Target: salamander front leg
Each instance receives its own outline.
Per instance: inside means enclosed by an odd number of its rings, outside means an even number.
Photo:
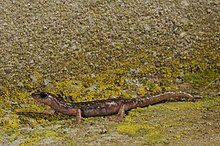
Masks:
[[[117,121],[121,121],[122,120],[125,113],[125,105],[121,105],[120,109],[119,110],[115,120]]]
[[[80,123],[82,117],[81,112],[81,110],[79,109],[71,109],[69,110],[70,114],[68,114],[76,117],[76,120],[70,122],[70,125],[75,125]]]

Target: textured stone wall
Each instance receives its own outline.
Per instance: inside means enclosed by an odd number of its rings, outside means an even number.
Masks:
[[[162,1],[158,0],[132,0],[126,1],[120,0],[116,1],[104,0],[80,0],[76,1],[68,0],[54,0],[52,1],[38,0],[33,1],[29,0],[1,0],[0,6],[0,85],[4,86],[5,83],[13,84],[21,86],[24,80],[37,81],[37,76],[41,76],[45,81],[50,80],[58,80],[79,75],[78,71],[84,74],[95,72],[96,68],[103,65],[107,66],[117,61],[128,60],[135,60],[136,54],[145,54],[154,58],[158,58],[159,65],[164,65],[159,61],[168,59],[178,59],[184,61],[191,61],[204,62],[205,69],[219,67],[219,50],[220,42],[219,38],[220,32],[220,13],[219,0],[166,0]],[[190,70],[190,66],[185,68]]]

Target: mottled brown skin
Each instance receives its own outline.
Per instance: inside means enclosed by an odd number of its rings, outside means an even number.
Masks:
[[[192,97],[192,95],[180,91],[178,92],[169,92],[161,94],[154,96],[147,97],[147,96],[131,99],[112,99],[102,100],[83,102],[74,103],[72,104],[61,101],[58,101],[54,95],[45,92],[41,90],[36,91],[32,96],[38,100],[40,102],[45,104],[49,106],[56,111],[60,112],[67,115],[74,116],[76,117],[76,121],[75,121],[71,124],[76,124],[80,123],[81,118],[83,117],[100,116],[104,116],[108,115],[117,114],[116,120],[119,121],[123,118],[125,112],[131,109],[139,107],[145,107],[149,105],[153,104],[170,99],[172,99],[182,97]]]

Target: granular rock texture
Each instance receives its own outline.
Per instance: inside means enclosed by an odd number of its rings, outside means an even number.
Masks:
[[[79,71],[83,74],[92,73],[104,66],[108,66],[116,62],[125,61],[132,62],[138,54],[147,55],[153,58],[143,63],[145,65],[149,63],[159,67],[165,65],[163,61],[168,60],[178,61],[183,64],[175,67],[189,71],[196,70],[215,69],[219,69],[220,23],[220,11],[219,0],[168,0],[164,1],[156,0],[131,0],[127,1],[119,0],[80,0],[76,1],[66,0],[56,0],[52,1],[38,0],[33,1],[29,0],[2,0],[0,3],[0,85],[4,86],[7,83],[23,86],[23,80],[27,79],[37,83],[35,75],[39,74],[46,82],[52,80],[58,80],[79,75]],[[195,63],[197,67],[193,66],[188,67],[186,62],[190,63]],[[202,63],[201,67],[199,63]]]

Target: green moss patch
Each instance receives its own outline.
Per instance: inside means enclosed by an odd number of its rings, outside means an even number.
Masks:
[[[218,72],[208,71],[204,71],[206,72],[198,73],[191,73],[187,74],[184,78],[185,81],[189,83],[193,86],[198,88],[199,87],[209,88],[213,86],[214,84],[217,88],[218,83],[217,85],[216,82],[219,82],[220,78],[220,74]]]

